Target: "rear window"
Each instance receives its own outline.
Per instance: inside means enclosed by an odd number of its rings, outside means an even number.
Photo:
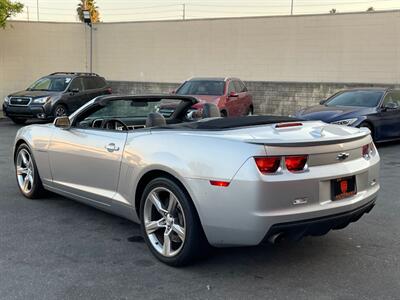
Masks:
[[[106,81],[101,77],[84,77],[84,84],[86,89],[97,89],[106,87]]]
[[[100,77],[96,77],[95,79],[94,77],[95,84],[97,88],[102,88],[106,87],[107,84],[104,78]]]
[[[178,90],[176,94],[181,95],[205,95],[220,96],[224,94],[225,82],[223,81],[214,81],[201,80],[197,81],[188,81],[183,84]]]

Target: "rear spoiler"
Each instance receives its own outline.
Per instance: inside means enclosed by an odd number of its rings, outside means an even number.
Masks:
[[[255,144],[262,144],[266,146],[285,147],[297,147],[314,146],[329,145],[343,143],[351,142],[357,140],[359,140],[366,137],[370,134],[370,130],[367,128],[360,128],[360,132],[355,134],[350,135],[345,137],[326,137],[320,136],[322,137],[316,139],[298,140],[293,140],[287,141],[280,139],[248,139],[244,142]]]

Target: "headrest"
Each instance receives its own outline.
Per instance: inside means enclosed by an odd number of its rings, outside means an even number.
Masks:
[[[216,105],[212,103],[205,103],[203,106],[202,118],[214,118],[221,117],[221,115],[219,110],[217,106],[218,105]]]
[[[151,113],[149,113],[147,118],[145,126],[148,127],[157,127],[164,126],[166,125],[166,121],[163,115],[159,113],[155,112]]]

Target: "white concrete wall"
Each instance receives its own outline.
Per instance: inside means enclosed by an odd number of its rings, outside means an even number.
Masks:
[[[400,83],[400,12],[386,13],[280,17],[206,20],[193,21],[128,23],[112,24],[98,24],[96,35],[96,70],[114,80],[177,82],[194,75],[207,75],[238,76],[245,80],[262,81],[335,82]]]
[[[179,82],[191,76],[236,76],[248,81],[270,81],[363,83],[400,84],[400,11],[395,12],[307,16],[251,18],[186,21],[111,23],[96,24],[94,35],[94,71],[111,80],[162,82]],[[13,27],[0,31],[0,98],[12,91],[21,89],[40,76],[58,70],[87,70],[87,46],[83,24],[63,23],[43,23],[11,22]]]
[[[10,22],[5,30],[0,29],[0,103],[2,103],[4,98],[7,94],[27,88],[33,81],[43,76],[56,71],[85,71],[87,63],[85,31],[83,24],[76,24],[72,23],[66,24],[53,23],[19,22]]]

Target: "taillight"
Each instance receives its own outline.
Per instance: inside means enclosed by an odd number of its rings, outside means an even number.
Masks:
[[[303,171],[307,162],[308,158],[308,156],[306,155],[299,155],[295,156],[286,156],[285,159],[285,164],[287,169],[292,172],[296,172]]]
[[[280,166],[281,161],[281,157],[276,156],[273,156],[269,157],[256,157],[254,158],[257,166],[260,172],[264,174],[271,174],[277,172]]]
[[[371,144],[364,145],[362,148],[362,156],[367,159],[369,159],[372,154],[373,146],[372,142]]]

